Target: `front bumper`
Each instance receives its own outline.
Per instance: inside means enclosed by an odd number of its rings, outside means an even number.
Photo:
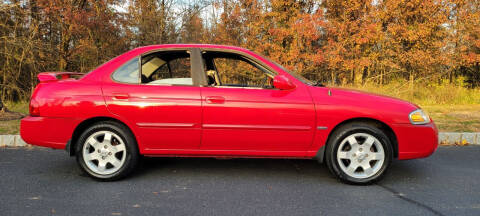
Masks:
[[[419,158],[428,157],[435,151],[438,146],[438,130],[433,122],[423,125],[401,124],[396,124],[392,125],[392,129],[393,129],[396,135],[398,143],[398,159],[402,160]]]
[[[65,149],[67,143],[73,133],[76,123],[71,119],[64,118],[46,117],[37,117],[27,116],[21,120],[20,129],[20,134],[23,140],[27,143],[33,145],[53,148],[58,149]]]

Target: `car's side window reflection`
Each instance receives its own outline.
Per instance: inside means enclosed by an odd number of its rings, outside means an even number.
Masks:
[[[126,63],[119,68],[113,73],[112,78],[116,81],[124,83],[128,83],[137,84],[139,83],[139,59],[140,58],[136,57]]]

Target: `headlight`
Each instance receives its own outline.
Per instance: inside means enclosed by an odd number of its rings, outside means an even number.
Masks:
[[[414,124],[426,124],[430,122],[430,117],[420,109],[417,109],[409,114],[409,118],[411,123]]]

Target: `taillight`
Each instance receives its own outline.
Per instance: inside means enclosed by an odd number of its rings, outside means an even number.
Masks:
[[[40,116],[39,104],[36,100],[32,98],[30,102],[29,109],[30,116]]]

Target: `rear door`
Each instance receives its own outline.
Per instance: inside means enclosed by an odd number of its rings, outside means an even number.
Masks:
[[[140,147],[150,153],[154,153],[159,150],[174,149],[198,149],[200,144],[201,130],[201,104],[200,89],[197,79],[192,74],[192,58],[190,49],[176,49],[176,50],[152,52],[132,59],[116,70],[112,75],[112,82],[103,85],[103,92],[109,111],[126,119],[135,126]]]
[[[228,53],[220,51],[204,51],[203,55],[206,65],[206,70],[208,85],[201,88],[202,99],[204,103],[203,118],[203,132],[201,149],[215,150],[282,151],[306,151],[312,142],[314,132],[315,116],[314,106],[307,89],[302,85],[298,85],[296,89],[286,91],[273,88],[272,81],[277,72],[270,70],[246,56],[234,53]]]

